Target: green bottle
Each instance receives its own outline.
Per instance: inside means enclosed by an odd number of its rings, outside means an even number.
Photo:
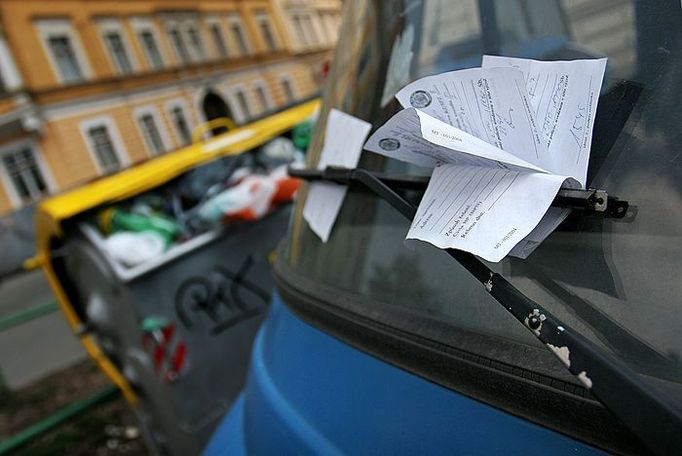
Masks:
[[[310,142],[314,125],[314,121],[308,120],[300,123],[293,128],[292,133],[292,140],[296,148],[304,152],[306,152],[308,146]]]
[[[165,217],[157,215],[143,215],[126,212],[116,208],[108,208],[99,213],[99,224],[102,231],[107,234],[123,231],[139,232],[148,231],[152,231],[162,236],[167,248],[181,233],[181,228],[177,223]]]

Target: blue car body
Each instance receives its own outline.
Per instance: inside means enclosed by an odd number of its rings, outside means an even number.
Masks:
[[[470,454],[552,454],[556,455],[603,454],[592,447],[427,381],[364,353],[307,324],[294,315],[276,294],[269,315],[255,341],[248,381],[245,390],[219,426],[205,452],[205,456],[295,454],[440,454],[447,453]]]

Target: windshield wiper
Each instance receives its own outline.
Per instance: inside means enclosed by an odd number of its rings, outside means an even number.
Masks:
[[[658,454],[670,454],[682,448],[682,413],[670,405],[670,401],[660,392],[643,382],[636,372],[555,317],[542,306],[522,293],[501,275],[493,271],[473,254],[455,249],[444,250],[479,281],[496,301],[550,350],[566,367],[604,406],[618,417],[649,449]],[[417,207],[401,196],[395,189],[412,190],[424,190],[428,182],[428,177],[399,177],[371,172],[367,170],[328,167],[323,170],[299,169],[289,169],[289,175],[311,181],[329,181],[350,185],[361,185],[387,202],[410,221],[415,217]],[[629,203],[610,196],[605,191],[592,189],[581,191],[562,189],[552,205],[568,207],[618,218],[624,217]]]
[[[309,181],[323,180],[347,185],[355,182],[360,183],[358,171],[370,173],[372,177],[384,184],[392,193],[394,189],[425,191],[429,181],[429,176],[398,176],[382,173],[370,172],[366,170],[329,166],[322,170],[314,169],[289,169],[290,175]],[[584,189],[561,188],[551,206],[568,208],[585,212],[603,215],[607,217],[619,219],[625,217],[629,208],[629,203],[611,195],[606,191],[592,188]],[[386,196],[382,194],[382,198]]]

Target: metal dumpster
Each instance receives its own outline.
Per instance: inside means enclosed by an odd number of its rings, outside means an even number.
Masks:
[[[103,208],[124,204],[144,192],[168,185],[199,165],[215,162],[220,157],[248,152],[306,119],[317,108],[317,102],[311,102],[220,136],[204,144],[198,144],[44,202],[37,212],[38,261],[42,266],[61,307],[73,329],[90,355],[121,390],[139,419],[143,435],[154,453],[178,455],[199,454],[220,419],[230,406],[244,383],[253,338],[267,309],[273,284],[270,268],[271,255],[287,228],[290,205],[279,205],[260,220],[216,226],[168,248],[163,254],[135,266],[125,267],[106,252],[104,237],[93,221]]]
[[[83,304],[89,329],[106,355],[117,365],[138,394],[140,405],[134,409],[153,444],[172,454],[197,454],[212,431],[215,423],[227,410],[243,384],[253,338],[266,310],[273,283],[267,258],[287,228],[289,206],[279,209],[258,222],[212,231],[172,248],[159,258],[127,270],[106,256],[99,233],[84,223],[67,232],[65,267],[79,301]]]

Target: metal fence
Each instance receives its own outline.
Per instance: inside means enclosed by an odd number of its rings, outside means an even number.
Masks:
[[[47,433],[92,408],[110,401],[120,396],[120,390],[113,385],[105,388],[85,398],[70,403],[47,417],[0,442],[0,456],[4,456],[16,451]],[[27,323],[58,310],[57,302],[49,302],[44,304],[20,311],[0,319],[0,333]],[[0,398],[11,393],[0,371]]]

